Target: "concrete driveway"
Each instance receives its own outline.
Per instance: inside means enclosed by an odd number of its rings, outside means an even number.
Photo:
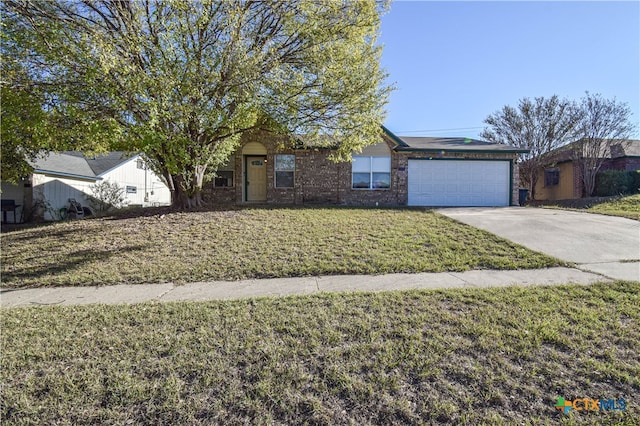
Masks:
[[[485,230],[536,251],[542,252],[566,261],[576,263],[581,270],[598,273],[611,278],[627,280],[640,281],[640,222],[624,218],[552,209],[512,207],[504,208],[449,208],[436,210],[441,214],[478,228]]]

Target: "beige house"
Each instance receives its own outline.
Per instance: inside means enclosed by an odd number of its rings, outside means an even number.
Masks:
[[[547,154],[549,158],[548,166],[539,169],[535,192],[536,200],[558,200],[582,198],[584,195],[584,191],[580,173],[580,163],[573,161],[570,146],[565,146]],[[601,170],[623,170],[627,171],[640,170],[640,140],[630,140],[612,144],[603,155],[607,158],[602,162]]]

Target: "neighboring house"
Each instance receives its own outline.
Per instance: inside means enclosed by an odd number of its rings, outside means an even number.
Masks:
[[[87,196],[92,195],[92,185],[104,180],[116,183],[124,189],[125,205],[149,206],[170,204],[170,193],[167,187],[157,175],[147,168],[140,155],[127,155],[122,152],[112,152],[104,155],[88,156],[74,152],[65,152],[61,153],[52,153],[43,158],[36,160],[32,165],[35,171],[18,185],[13,185],[2,181],[2,200],[14,199],[20,207],[16,213],[16,222],[32,207],[36,207],[34,213],[41,216],[46,220],[56,219],[55,214],[62,208],[69,207],[69,199],[74,199],[84,206],[88,206]],[[8,223],[13,220],[10,213],[7,218]],[[43,208],[48,204],[49,209]]]
[[[215,179],[203,190],[206,201],[221,204],[265,203],[272,204],[332,204],[362,206],[499,206],[517,205],[518,200],[518,154],[529,151],[510,146],[461,138],[399,137],[385,128],[380,143],[366,147],[361,153],[354,153],[353,162],[333,163],[329,158],[332,148],[307,147],[301,142],[293,149],[285,138],[258,132],[243,136],[240,146],[226,166],[219,170]]]
[[[572,159],[571,144],[552,151],[546,155],[548,157],[547,166],[539,170],[535,193],[536,200],[557,200],[582,198],[584,194],[583,185],[580,174],[580,165]],[[629,171],[640,170],[640,140],[614,142],[603,154],[605,158],[600,170],[624,170]]]

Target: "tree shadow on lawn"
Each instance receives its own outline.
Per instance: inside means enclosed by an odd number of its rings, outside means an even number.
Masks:
[[[37,265],[14,268],[10,265],[3,267],[2,278],[2,292],[12,289],[21,288],[29,288],[29,285],[23,286],[20,282],[25,279],[34,280],[39,280],[57,274],[68,274],[70,270],[83,268],[88,262],[100,262],[108,259],[123,252],[127,252],[144,251],[149,249],[149,245],[138,245],[111,250],[109,249],[103,250],[80,250],[72,252],[66,255],[62,259],[56,259],[56,263],[46,262],[41,265]],[[78,285],[76,283],[68,282],[66,283],[51,283],[50,286]],[[89,283],[85,285],[98,285],[98,283]],[[38,285],[33,287],[42,287]]]

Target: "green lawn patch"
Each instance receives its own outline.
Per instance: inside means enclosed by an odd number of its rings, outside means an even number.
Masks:
[[[561,261],[532,251],[483,231],[470,227],[428,210],[395,209],[299,208],[247,209],[238,210],[180,213],[133,217],[109,217],[58,223],[4,233],[2,237],[2,287],[13,287],[116,284],[121,283],[187,282],[213,280],[341,274],[367,274],[456,271],[475,269],[504,269],[537,268],[561,265]]]
[[[535,287],[341,294],[220,302],[20,308],[2,310],[0,392],[2,424],[178,424],[524,424],[635,424],[640,414],[640,283],[617,282],[587,286]],[[564,415],[554,408],[558,398],[626,399],[626,411],[574,412]]]
[[[589,208],[588,211],[596,213],[619,216],[625,217],[637,220],[640,220],[640,194],[633,195],[622,197],[618,197],[604,203],[597,204]]]
[[[640,220],[640,194],[634,194],[636,195],[608,197],[597,197],[573,200],[563,200],[539,202],[535,202],[535,205],[541,205],[545,207],[566,209],[607,215],[624,217],[636,220]]]

